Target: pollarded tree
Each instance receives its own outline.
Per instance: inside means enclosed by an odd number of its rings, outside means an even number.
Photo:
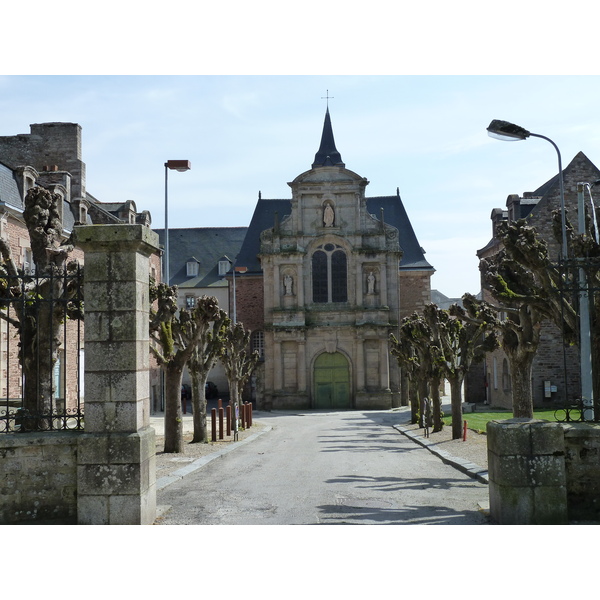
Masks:
[[[415,348],[411,341],[406,336],[402,335],[397,339],[393,333],[390,336],[390,353],[395,357],[397,362],[401,369],[402,387],[401,391],[403,399],[411,409],[411,423],[417,424],[419,416],[419,366]]]
[[[208,442],[207,411],[205,388],[209,372],[215,365],[217,360],[224,352],[223,337],[228,319],[226,312],[221,309],[215,310],[214,298],[203,296],[196,300],[194,311],[196,327],[202,329],[187,365],[192,384],[193,436],[192,443],[199,443]]]
[[[0,238],[0,283],[4,288],[5,305],[1,307],[0,316],[16,329],[20,346],[20,359],[23,375],[23,405],[26,413],[33,416],[22,421],[24,428],[46,428],[49,423],[47,417],[51,412],[53,393],[53,370],[63,343],[62,334],[65,318],[83,319],[83,292],[79,277],[74,276],[80,267],[77,261],[68,259],[74,248],[70,240],[64,241],[62,234],[62,224],[58,208],[61,197],[41,187],[33,187],[26,193],[23,217],[29,233],[33,262],[35,266],[35,274],[30,276],[17,268],[9,245],[6,240]],[[13,307],[14,313],[8,310],[8,303]]]
[[[183,372],[195,349],[204,330],[202,323],[216,320],[219,316],[219,308],[216,298],[208,298],[198,310],[177,309],[177,287],[162,283],[150,285],[150,299],[155,306],[151,309],[150,320],[151,350],[158,362],[163,368],[165,379],[165,436],[164,453],[183,453],[183,429],[181,399],[181,392]]]
[[[259,352],[249,350],[251,332],[245,330],[242,323],[234,323],[228,320],[223,333],[224,352],[221,358],[228,379],[230,396],[230,404],[233,418],[235,418],[236,410],[240,406],[243,390],[259,359]]]
[[[502,348],[506,354],[511,367],[513,396],[513,416],[518,417],[533,418],[532,378],[532,365],[539,346],[542,321],[549,319],[560,322],[561,301],[558,295],[550,294],[547,290],[556,286],[555,277],[560,277],[560,273],[552,273],[553,268],[548,258],[547,245],[524,220],[499,226],[498,236],[505,246],[496,254],[480,261],[480,267],[484,283],[498,304],[495,309],[505,315],[499,326]],[[568,334],[570,316],[565,313],[565,330]]]
[[[434,332],[423,316],[414,312],[410,317],[403,318],[399,328],[399,338],[390,337],[391,345],[391,352],[397,359],[401,367],[407,367],[409,363],[414,383],[418,390],[419,411],[421,424],[424,425],[424,408],[426,399],[430,399],[433,417],[433,432],[440,431],[443,427],[441,404],[439,389],[442,379],[442,354]]]
[[[499,325],[495,310],[488,304],[478,300],[473,295],[466,293],[462,298],[464,308],[457,304],[451,305],[447,312],[449,318],[444,321],[443,332],[440,337],[446,360],[446,377],[450,384],[452,412],[452,438],[457,439],[461,437],[462,414],[462,385],[467,374],[472,365],[482,361],[486,353],[495,350],[498,346],[496,331]]]

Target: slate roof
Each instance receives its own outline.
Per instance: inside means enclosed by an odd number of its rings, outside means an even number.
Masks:
[[[4,164],[0,163],[0,204],[4,204],[12,206],[19,209],[23,208],[22,200],[14,174],[12,170]]]
[[[287,215],[291,214],[291,200],[272,200],[259,198],[247,232],[237,258],[237,265],[248,268],[247,275],[261,273],[262,271],[258,255],[260,251],[260,234],[263,231],[274,227],[276,213],[280,223]]]
[[[403,254],[400,264],[400,270],[434,270],[424,257],[424,251],[419,244],[405,209],[399,195],[366,198],[367,211],[380,220],[382,207],[384,209],[384,222],[395,227],[399,230],[399,241]],[[238,266],[246,266],[249,274],[262,273],[258,255],[260,251],[260,232],[274,227],[276,212],[280,223],[291,211],[291,200],[272,200],[259,198],[243,244],[239,253],[237,262]]]
[[[425,252],[419,243],[416,236],[399,194],[390,196],[366,198],[368,212],[379,219],[381,215],[381,207],[384,211],[384,222],[395,227],[399,230],[399,241],[403,254],[400,263],[400,270],[433,270],[433,268],[424,257]]]
[[[195,288],[228,285],[218,273],[218,262],[226,256],[232,263],[238,254],[248,230],[248,227],[215,227],[207,228],[198,227],[194,228],[169,228],[169,258],[171,279],[170,283],[181,288]],[[198,275],[195,277],[187,277],[186,263],[193,258],[199,262]],[[164,229],[156,229],[160,244],[164,246]]]

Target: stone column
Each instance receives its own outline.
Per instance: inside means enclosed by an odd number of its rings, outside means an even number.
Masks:
[[[156,518],[155,436],[149,422],[149,257],[158,249],[158,235],[143,225],[94,225],[76,227],[77,243],[85,252],[84,280],[85,319],[85,431],[78,448],[78,523],[83,524],[152,524]]]

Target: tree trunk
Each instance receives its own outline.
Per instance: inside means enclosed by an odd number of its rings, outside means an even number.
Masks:
[[[462,435],[463,420],[462,401],[462,394],[461,387],[462,389],[463,376],[457,375],[449,379],[451,395],[452,421],[452,439],[460,439]]]
[[[29,430],[50,430],[52,409],[54,400],[53,393],[53,371],[58,355],[58,351],[60,344],[57,333],[60,329],[61,315],[55,315],[50,302],[37,302],[23,312],[21,326],[21,332],[23,384],[23,405],[29,416],[23,421],[23,428]]]
[[[419,390],[418,394],[419,402],[419,415],[418,421],[420,426],[424,428],[424,416],[422,408],[424,399],[428,398],[429,384],[428,380],[424,377],[419,379]]]
[[[206,377],[199,376],[195,371],[191,370],[192,390],[193,423],[194,431],[192,443],[204,443],[208,442],[207,416],[207,406],[205,392]]]
[[[238,425],[236,421],[236,408],[239,412],[239,401],[237,380],[229,380],[229,404],[231,408],[231,415],[232,423],[235,423],[235,429],[237,430]]]
[[[419,405],[418,383],[412,378],[409,385],[409,396],[411,411],[411,423],[415,425],[418,421]]]
[[[432,433],[442,431],[443,427],[441,403],[440,390],[441,378],[438,376],[432,378],[430,386],[431,404],[433,415],[433,426]]]
[[[400,401],[401,406],[409,406],[409,397],[410,381],[408,377],[402,369],[401,374],[401,384],[400,393],[401,403]]]
[[[532,376],[532,365],[535,354],[528,352],[522,352],[515,356],[509,357],[511,363],[512,379],[513,418],[533,418]]]
[[[183,367],[172,361],[165,366],[165,384],[166,388],[165,411],[165,430],[164,453],[181,453],[184,451],[183,438],[183,425],[181,399],[181,389],[182,383]]]

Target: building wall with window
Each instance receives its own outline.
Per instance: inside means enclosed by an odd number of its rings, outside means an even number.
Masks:
[[[247,231],[247,227],[194,227],[169,229],[169,260],[170,284],[178,287],[178,306],[192,310],[201,296],[215,297],[220,307],[232,318],[235,312],[233,286],[229,286],[227,277],[231,272],[235,259]],[[216,385],[220,396],[228,395],[228,380],[223,366],[219,361],[209,374],[208,380]],[[183,377],[183,384],[187,386],[191,385],[191,378],[186,368]],[[160,244],[164,245],[164,229],[157,229]]]
[[[547,408],[573,401],[579,397],[581,384],[580,373],[579,348],[575,346],[565,346],[560,329],[550,322],[546,321],[541,324],[540,344],[533,363],[531,385],[534,408]],[[554,233],[552,213],[560,209],[560,189],[557,175],[532,192],[508,195],[506,202],[506,209],[496,208],[491,212],[492,238],[485,247],[476,252],[480,260],[500,252],[501,244],[496,235],[499,223],[526,219],[529,225],[535,228],[540,238],[546,242],[550,258],[558,261],[560,245]],[[477,401],[484,398],[490,405],[512,409],[512,395],[510,365],[501,349],[487,355],[484,366],[485,373],[484,390],[474,381],[469,387],[469,401]],[[565,204],[567,215],[576,228],[578,206],[577,183],[593,183],[600,178],[600,170],[580,151],[563,170]],[[497,304],[487,289],[482,281],[483,299],[493,304]],[[589,197],[586,201],[589,207]]]
[[[77,123],[53,123],[30,124],[30,133],[0,137],[0,236],[10,246],[11,254],[17,268],[31,274],[35,272],[29,235],[23,216],[27,191],[34,187],[42,187],[58,195],[57,209],[61,219],[63,240],[69,239],[75,225],[101,223],[107,224],[134,223],[150,226],[150,216],[148,212],[137,213],[133,201],[101,203],[86,190],[86,166],[82,159],[82,128]],[[63,328],[59,358],[56,364],[53,391],[58,407],[72,408],[79,392],[83,396],[83,379],[77,379],[77,362],[83,367],[83,338],[80,353],[76,342],[78,333],[76,323],[68,321]],[[13,327],[0,318],[0,400],[18,401],[22,394],[22,377],[18,354],[18,342]],[[151,358],[150,388],[158,390],[159,368]],[[69,258],[83,263],[83,252],[76,247]],[[160,274],[158,256],[152,256],[151,261],[155,276]]]

